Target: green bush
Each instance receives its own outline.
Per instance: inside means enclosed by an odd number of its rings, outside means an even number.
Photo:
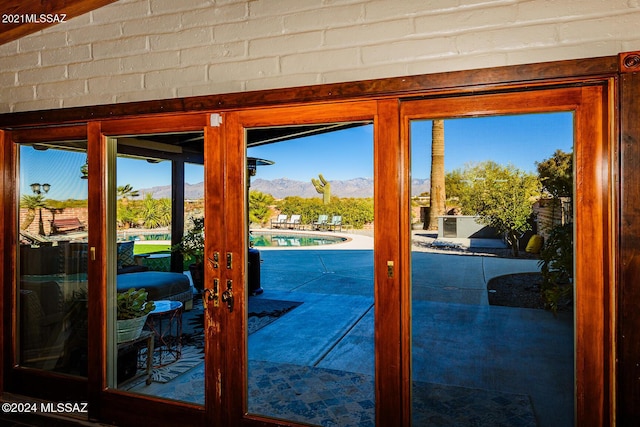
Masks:
[[[319,215],[323,214],[331,216],[339,214],[342,218],[342,224],[347,224],[352,226],[357,229],[363,228],[365,224],[373,222],[374,218],[373,198],[343,198],[333,197],[329,203],[324,205],[322,199],[316,198],[304,198],[297,196],[291,196],[285,198],[276,205],[283,214],[290,215],[297,214],[301,214],[301,222],[304,224],[310,224],[317,220]]]
[[[563,225],[557,226],[552,229],[548,237],[540,254],[540,259],[539,264],[543,278],[542,289],[542,293],[546,307],[555,313],[560,307],[570,305],[573,300],[573,266],[574,262],[573,251],[573,225],[570,223]]]

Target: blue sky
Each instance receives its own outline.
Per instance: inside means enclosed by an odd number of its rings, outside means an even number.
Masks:
[[[535,172],[535,163],[550,157],[556,149],[571,151],[573,142],[573,113],[515,115],[445,120],[445,171],[464,167],[465,163],[489,160],[504,164],[510,163],[525,171]],[[255,178],[269,179],[284,178],[308,182],[322,173],[329,181],[373,176],[373,125],[366,126],[250,148],[247,155],[274,161],[275,165],[259,167]],[[55,199],[86,198],[86,180],[80,180],[80,168],[86,160],[85,153],[79,152],[50,150],[38,151],[23,145],[21,152],[21,194],[32,194],[28,185],[35,182],[52,184],[51,190],[47,197]],[[170,162],[150,163],[143,160],[120,158],[118,162],[118,185],[130,184],[135,189],[170,185]],[[429,178],[431,134],[431,121],[417,121],[412,124],[411,134],[412,144],[412,177],[417,178]],[[199,165],[186,165],[186,183],[195,184],[203,181],[203,168]]]

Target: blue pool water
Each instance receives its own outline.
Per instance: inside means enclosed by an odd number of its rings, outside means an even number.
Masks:
[[[251,232],[250,236],[250,240],[255,247],[288,247],[329,245],[343,242],[348,239],[336,236],[317,235],[293,233],[271,232]]]

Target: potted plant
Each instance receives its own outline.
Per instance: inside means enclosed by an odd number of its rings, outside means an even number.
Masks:
[[[155,305],[153,301],[147,301],[148,294],[144,288],[139,289],[130,288],[126,292],[118,293],[117,298],[117,343],[129,341],[139,337],[146,321],[148,314],[155,309]]]
[[[204,217],[200,218],[190,217],[191,222],[191,226],[179,244],[173,246],[172,250],[181,253],[186,261],[191,261],[189,268],[195,289],[201,292],[204,286]]]

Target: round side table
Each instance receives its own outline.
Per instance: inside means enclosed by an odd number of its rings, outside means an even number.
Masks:
[[[181,343],[183,303],[177,301],[160,300],[162,301],[154,301],[155,305],[155,309],[149,313],[146,323],[147,328],[154,334],[156,343],[154,350],[154,368],[161,367],[174,362],[180,359],[182,347]]]

